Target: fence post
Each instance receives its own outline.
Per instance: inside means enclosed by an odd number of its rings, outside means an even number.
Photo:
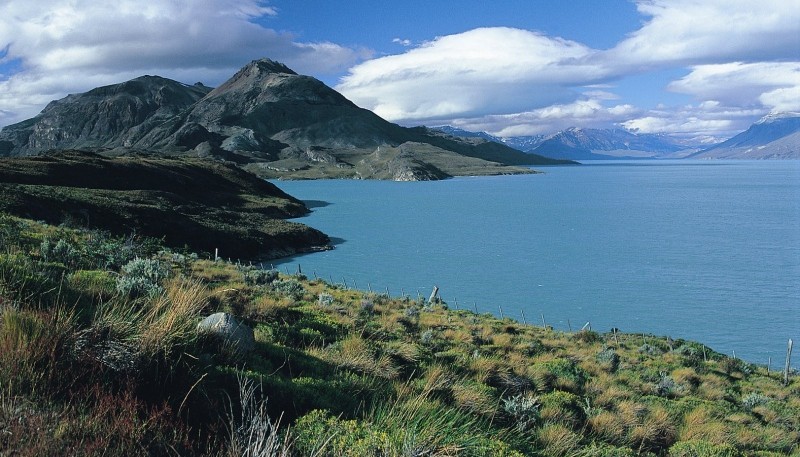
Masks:
[[[791,357],[793,343],[792,339],[788,339],[788,345],[786,361],[784,372],[784,385],[788,385],[789,381],[789,377]]]
[[[428,300],[428,303],[434,303],[435,299],[436,300],[439,290],[438,286],[434,286],[431,294]]]

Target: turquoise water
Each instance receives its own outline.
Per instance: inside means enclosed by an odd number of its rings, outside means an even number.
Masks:
[[[787,339],[800,340],[800,161],[616,161],[594,162],[572,167],[548,167],[539,175],[463,178],[432,182],[341,181],[337,180],[274,182],[285,191],[309,203],[314,213],[298,220],[326,232],[337,242],[335,250],[283,259],[274,266],[294,272],[299,263],[304,273],[363,289],[427,297],[435,284],[450,306],[509,316],[538,324],[544,320],[558,329],[579,329],[588,322],[594,330],[606,331],[613,327],[629,332],[642,332],[698,340],[719,351],[763,364],[772,356],[774,367],[784,359]]]

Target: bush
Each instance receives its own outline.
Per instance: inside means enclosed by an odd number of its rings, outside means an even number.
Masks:
[[[270,270],[256,269],[245,272],[244,276],[245,284],[252,286],[256,286],[267,285],[271,284],[278,279],[278,270]]]
[[[539,398],[529,395],[518,394],[512,397],[503,399],[503,410],[509,419],[509,421],[517,431],[522,432],[532,429],[538,423],[540,416],[540,405]]]
[[[655,383],[654,390],[656,395],[669,398],[673,398],[682,394],[685,390],[685,386],[679,384],[670,376],[663,371],[660,375],[660,379]]]
[[[619,365],[620,359],[618,355],[615,350],[610,348],[606,348],[597,354],[596,357],[597,362],[607,368],[609,372],[614,372],[618,369]]]
[[[135,242],[132,237],[126,238],[116,238],[111,236],[104,232],[97,231],[90,233],[83,247],[84,253],[90,268],[111,269],[116,270],[134,259],[139,255],[146,255]]]
[[[712,444],[706,441],[698,440],[694,440],[675,443],[669,450],[669,457],[738,457],[742,455],[733,445],[727,444]]]
[[[80,262],[81,258],[80,251],[71,243],[63,239],[54,240],[47,236],[40,244],[40,254],[45,262],[61,263],[67,266],[75,266]]]
[[[0,246],[8,246],[19,243],[21,237],[22,229],[21,225],[17,220],[6,214],[0,212]]]
[[[334,298],[331,294],[325,293],[320,293],[318,297],[318,303],[319,305],[324,307],[328,307],[332,306],[334,302]]]
[[[121,294],[136,297],[146,296],[155,297],[163,291],[160,283],[170,275],[171,271],[169,267],[156,259],[149,259],[135,258],[122,267],[122,275],[117,280],[117,291]]]
[[[748,410],[751,410],[759,406],[766,405],[770,400],[769,396],[764,395],[759,392],[753,392],[743,397],[742,402],[742,407]]]
[[[286,279],[284,280],[276,280],[272,282],[272,288],[275,292],[295,300],[300,300],[304,294],[305,290],[301,283],[294,279]]]

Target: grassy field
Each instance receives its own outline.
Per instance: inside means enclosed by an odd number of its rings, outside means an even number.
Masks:
[[[286,275],[167,249],[153,239],[53,226],[0,214],[0,455],[29,456],[55,455],[368,456],[800,456],[800,377],[783,384],[783,374],[719,354],[699,343],[649,335],[585,331],[569,333],[449,308],[443,303],[369,293],[299,275]],[[200,318],[217,311],[230,312],[254,330],[255,348],[247,353],[196,332]]]

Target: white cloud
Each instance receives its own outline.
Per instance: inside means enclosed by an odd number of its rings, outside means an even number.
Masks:
[[[623,104],[606,107],[603,102],[610,99],[607,94],[600,94],[602,97],[593,97],[595,91],[589,91],[580,99],[570,103],[553,105],[525,112],[501,115],[489,115],[476,118],[454,120],[453,123],[460,128],[477,131],[486,131],[500,137],[526,136],[552,133],[556,131],[576,126],[591,128],[603,128],[620,123],[642,112],[630,104]]]
[[[668,85],[669,90],[692,95],[699,99],[713,99],[728,105],[749,106],[763,106],[774,111],[797,111],[800,107],[800,62],[766,62],[748,63],[735,62],[731,63],[694,66],[688,75]]]
[[[392,42],[400,45],[406,47],[411,46],[412,42],[408,39],[394,38]]]
[[[794,0],[634,0],[645,23],[609,50],[597,50],[572,41],[549,37],[537,32],[507,28],[483,28],[437,38],[402,54],[378,58],[354,66],[338,87],[348,98],[386,118],[403,123],[450,123],[477,127],[492,132],[532,132],[563,125],[553,119],[568,119],[581,126],[630,121],[630,126],[644,130],[685,132],[694,127],[707,134],[716,130],[723,135],[743,122],[740,113],[761,113],[765,110],[797,110],[796,72],[791,61],[798,59],[798,25],[800,21],[800,3]],[[600,103],[618,99],[612,85],[628,76],[673,68],[690,68],[688,75],[669,85],[669,90],[692,95],[701,103],[712,99],[732,109],[722,111],[695,107],[700,113],[686,122],[678,123],[678,118],[670,115],[663,123],[641,119],[665,119],[659,113],[647,117],[627,99],[612,108]],[[725,70],[744,65],[747,78]],[[687,114],[683,107],[673,107],[672,112]],[[654,87],[645,90],[657,92],[666,88]],[[586,87],[594,88],[592,92],[580,93]],[[715,118],[704,118],[713,111]],[[527,126],[518,120],[529,119]]]
[[[663,133],[681,137],[717,141],[726,139],[748,128],[752,122],[768,113],[768,109],[760,108],[744,108],[733,106],[727,106],[715,100],[708,100],[695,105],[688,105],[669,109],[659,108],[642,113],[620,124],[631,131],[642,133]]]
[[[402,54],[378,58],[353,67],[337,87],[348,98],[390,120],[401,122],[481,115],[493,113],[512,113],[575,99],[575,93],[568,87],[572,84],[598,80],[603,76],[597,67],[582,64],[582,59],[594,51],[576,42],[544,36],[539,33],[518,29],[497,27],[476,29],[459,34],[440,37]]]
[[[255,23],[255,19],[277,15],[277,10],[261,0],[121,0],[113,2],[100,2],[92,0],[7,0],[0,5],[0,49],[7,48],[7,54],[0,58],[0,65],[16,61],[21,69],[0,81],[0,107],[8,114],[0,117],[0,125],[35,115],[46,102],[73,92],[82,92],[98,85],[116,83],[144,74],[157,74],[175,79],[179,76],[188,77],[189,84],[199,80],[211,85],[219,84],[250,60],[267,57],[282,61],[299,72],[309,74],[337,74],[370,54],[367,50],[343,47],[329,42],[309,43],[297,42],[293,34],[274,31]]]
[[[733,61],[761,61],[779,59],[792,59],[798,57],[798,25],[800,21],[800,3],[794,0],[636,0],[637,8],[641,14],[650,18],[644,25],[603,56],[618,65],[625,64],[635,67],[671,64],[687,65],[705,63],[721,63]]]

